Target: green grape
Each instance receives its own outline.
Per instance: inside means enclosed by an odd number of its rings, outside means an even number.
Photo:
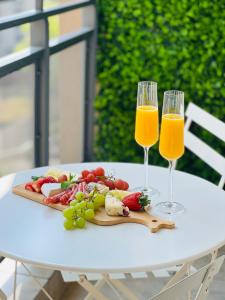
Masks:
[[[69,220],[67,218],[64,222],[64,228],[67,230],[71,230],[75,228],[76,227],[73,220]]]
[[[80,206],[83,206],[79,204],[81,203],[77,203],[74,207],[76,211],[81,210],[83,208]]]
[[[79,217],[84,217],[84,210],[83,210],[80,209],[76,211],[76,215]]]
[[[95,200],[99,203],[100,206],[104,206],[105,204],[105,196],[102,194],[98,194],[95,196]]]
[[[74,206],[79,202],[77,200],[73,200],[70,202],[70,206]]]
[[[83,200],[85,198],[85,194],[82,192],[77,192],[75,196],[75,200],[76,198],[78,202],[79,200],[79,202]]]
[[[87,208],[90,209],[94,209],[94,205],[93,202],[87,202]]]
[[[81,201],[79,204],[81,209],[86,208],[87,204],[87,202],[85,201]]]
[[[76,226],[79,228],[84,228],[86,223],[85,219],[83,217],[79,217],[76,221]]]
[[[99,202],[97,202],[99,201],[95,199],[93,200],[94,210],[97,210],[100,206]]]
[[[74,215],[75,212],[74,207],[69,207],[63,210],[63,215],[66,219],[70,220],[73,219]]]
[[[85,212],[85,219],[88,220],[92,220],[94,217],[95,216],[94,211],[93,209],[87,209]]]

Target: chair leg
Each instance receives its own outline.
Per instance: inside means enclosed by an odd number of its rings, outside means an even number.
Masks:
[[[190,267],[190,263],[186,263],[181,266],[180,270],[177,271],[175,275],[171,278],[163,288],[162,291],[175,284],[179,281],[186,275],[187,275],[188,271],[188,270]]]
[[[43,287],[39,281],[39,280],[36,279],[31,272],[27,266],[23,263],[21,263],[26,270],[27,272],[31,277],[37,286],[39,287],[49,300],[53,300],[53,299],[47,291]]]

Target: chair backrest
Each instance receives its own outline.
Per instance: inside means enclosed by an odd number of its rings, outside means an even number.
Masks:
[[[164,290],[158,294],[152,297],[150,300],[178,300],[183,299],[184,296],[188,294],[188,292],[197,289],[197,291],[194,300],[202,300],[206,299],[208,292],[209,286],[212,281],[213,277],[218,273],[222,264],[224,260],[225,256],[221,256],[214,261],[200,269],[196,272],[188,276],[182,280]]]
[[[221,175],[221,178],[219,183],[219,187],[223,188],[225,181],[225,158],[220,154],[210,147],[196,136],[192,133],[189,130],[192,122],[194,122],[211,133],[224,142],[225,142],[225,123],[211,115],[207,112],[200,108],[196,105],[190,102],[185,113],[185,115],[187,118],[185,125],[185,146],[191,151]]]

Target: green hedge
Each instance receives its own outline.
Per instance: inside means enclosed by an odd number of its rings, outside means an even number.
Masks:
[[[153,0],[120,0],[116,1],[110,0],[98,0],[98,20],[99,28],[97,66],[98,71],[99,93],[95,101],[97,129],[96,133],[95,156],[96,160],[113,161],[143,162],[143,150],[134,142],[134,128],[137,82],[143,80],[153,80],[158,82],[160,108],[162,104],[163,90],[178,89],[185,91],[185,105],[187,106],[188,101],[192,101],[222,120],[225,116],[225,5],[224,1],[203,0],[199,1],[193,0]],[[212,180],[217,181],[219,177],[186,150],[185,156],[179,161],[178,167]],[[225,149],[221,141],[215,139],[210,135],[194,126],[193,130],[222,153]],[[165,160],[158,154],[158,144],[150,150],[150,162],[159,165],[166,165]]]

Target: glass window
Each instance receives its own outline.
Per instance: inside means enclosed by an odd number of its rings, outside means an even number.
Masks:
[[[1,0],[0,3],[0,18],[16,14],[24,11],[31,10],[35,8],[35,0]]]
[[[50,164],[77,162],[83,161],[83,143],[84,121],[84,90],[85,42],[80,43],[52,56],[50,62],[50,135],[49,139],[50,145]]]
[[[3,175],[12,172],[33,167],[34,155],[34,109],[34,67],[32,65],[11,74],[0,79],[0,112],[1,110],[0,119],[0,175]]]

